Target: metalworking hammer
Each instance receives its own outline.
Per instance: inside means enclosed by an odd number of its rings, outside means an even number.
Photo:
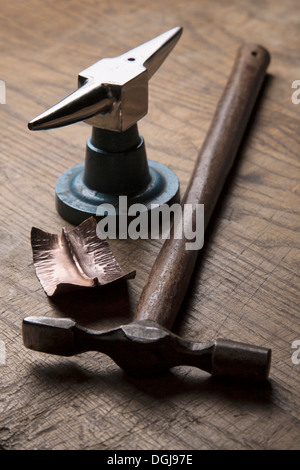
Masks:
[[[107,354],[126,372],[139,376],[146,376],[162,373],[174,366],[189,365],[197,367],[215,376],[224,376],[257,381],[265,380],[270,372],[271,350],[265,348],[222,339],[201,343],[189,341],[174,334],[169,330],[173,324],[187,289],[194,267],[198,251],[185,249],[186,239],[183,232],[182,239],[176,239],[172,230],[170,238],[166,240],[157,258],[141,296],[133,322],[108,331],[100,332],[80,327],[73,320],[64,318],[30,317],[23,319],[23,340],[26,347],[47,353],[68,356],[91,350],[99,351]],[[268,52],[261,46],[254,44],[248,44],[240,47],[232,72],[218,106],[209,131],[198,157],[193,174],[183,199],[182,205],[188,204],[195,208],[198,203],[204,204],[205,224],[206,228],[227,176],[231,168],[255,102],[263,81],[270,58]],[[190,215],[195,223],[195,209]]]

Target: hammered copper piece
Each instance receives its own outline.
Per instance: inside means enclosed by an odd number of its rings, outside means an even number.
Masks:
[[[96,231],[97,221],[92,217],[68,233],[63,227],[61,235],[50,234],[37,228],[33,227],[31,231],[31,242],[33,253],[33,259],[36,273],[47,295],[51,296],[82,287],[94,287],[108,284],[120,279],[131,279],[135,277],[135,270],[125,275],[113,255],[107,242],[98,238]]]

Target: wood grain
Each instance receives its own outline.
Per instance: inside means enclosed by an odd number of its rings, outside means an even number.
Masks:
[[[29,2],[2,1],[0,15],[0,78],[7,83],[6,104],[0,105],[1,193],[1,285],[0,339],[6,346],[6,365],[0,365],[0,447],[5,449],[295,449],[300,447],[299,414],[299,366],[292,363],[292,342],[300,337],[299,304],[299,193],[300,165],[299,106],[291,102],[291,82],[300,78],[299,25],[297,0],[253,2],[246,1],[172,0],[145,2],[93,2],[58,2],[33,0]],[[34,272],[30,242],[31,226],[57,234],[63,226],[72,229],[56,214],[54,192],[56,180],[63,171],[84,159],[85,143],[92,129],[83,123],[60,129],[36,133],[28,132],[27,122],[72,91],[76,85],[77,73],[101,58],[117,55],[177,25],[184,26],[183,36],[161,69],[151,80],[149,113],[138,125],[145,139],[148,157],[169,165],[179,176],[183,193],[228,77],[238,48],[244,42],[258,42],[270,51],[272,59],[267,80],[250,126],[209,228],[188,293],[175,326],[176,332],[189,338],[202,340],[220,336],[273,348],[273,358],[269,388],[249,389],[216,384],[199,371],[191,368],[177,368],[167,377],[151,380],[139,380],[126,377],[109,358],[96,353],[86,353],[71,359],[43,355],[23,348],[21,334],[22,318],[31,315],[77,315],[85,326],[100,328],[131,320],[115,292],[104,290],[102,297],[74,307],[74,299],[56,305],[46,297]],[[141,292],[161,245],[159,240],[112,240],[110,245],[123,271],[137,270],[136,280],[128,282],[131,316],[135,310]]]

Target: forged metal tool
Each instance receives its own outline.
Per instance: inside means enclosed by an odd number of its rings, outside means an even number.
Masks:
[[[110,210],[98,206],[111,203],[118,215],[118,195],[128,195],[128,206],[137,203],[144,204],[148,212],[152,203],[160,205],[174,201],[178,195],[179,183],[177,176],[165,165],[147,159],[144,141],[138,132],[137,121],[148,113],[148,82],[169,54],[181,36],[182,28],[177,27],[117,57],[103,59],[81,72],[78,77],[78,89],[73,93],[51,108],[28,123],[29,130],[39,130],[55,128],[81,121],[85,121],[93,126],[92,135],[87,142],[85,163],[80,164],[66,171],[58,180],[56,186],[56,201],[58,211],[63,218],[76,225],[92,215],[103,216]]]
[[[142,294],[133,323],[109,331],[99,332],[82,328],[70,319],[64,319],[40,317],[28,317],[23,320],[23,340],[26,347],[39,351],[68,356],[90,350],[96,350],[108,354],[118,365],[131,374],[142,376],[160,373],[176,365],[190,365],[201,368],[215,376],[223,376],[254,381],[263,381],[268,377],[271,358],[271,349],[220,339],[204,343],[188,341],[173,334],[167,328],[171,329],[185,294],[197,256],[197,250],[185,250],[186,238],[175,239],[172,231],[170,239],[166,240],[158,256]],[[205,208],[205,228],[207,226],[220,193],[234,160],[252,110],[263,81],[270,58],[268,52],[259,45],[249,44],[240,48],[232,73],[220,101],[208,134],[198,157],[192,177],[181,204],[192,204],[195,209],[191,216],[195,220],[196,203],[203,203]]]

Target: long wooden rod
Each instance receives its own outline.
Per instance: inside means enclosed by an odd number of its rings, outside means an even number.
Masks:
[[[206,228],[235,158],[252,111],[263,82],[270,59],[269,53],[261,46],[254,44],[246,44],[239,49],[233,69],[214,116],[210,129],[198,156],[193,173],[181,204],[189,204],[194,206],[192,217],[195,224],[195,204],[204,204],[204,227]],[[170,329],[174,323],[188,286],[199,250],[187,250],[185,244],[189,242],[184,235],[181,239],[176,239],[172,232],[170,239],[166,240],[153,266],[147,283],[143,290],[137,309],[134,320],[152,320]]]

